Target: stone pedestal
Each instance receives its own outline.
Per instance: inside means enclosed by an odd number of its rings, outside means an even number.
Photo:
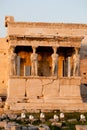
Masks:
[[[66,111],[82,110],[86,110],[87,105],[83,103],[81,96],[80,83],[80,77],[78,77],[72,78],[74,77],[68,78],[61,78],[59,79],[51,77],[50,78],[44,77],[26,77],[10,77],[8,85],[8,94],[7,101],[6,103],[8,107],[9,105],[9,109],[14,110],[20,110],[24,109],[31,110],[41,110],[39,109],[46,110],[53,110],[58,109]]]

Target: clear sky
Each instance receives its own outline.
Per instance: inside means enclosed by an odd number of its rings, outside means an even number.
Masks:
[[[87,0],[0,0],[0,37],[5,37],[6,35],[6,28],[4,26],[4,19],[7,14],[7,16],[9,15],[14,16],[16,22],[17,21],[21,21],[40,22],[55,22],[72,23],[86,23],[87,25]]]

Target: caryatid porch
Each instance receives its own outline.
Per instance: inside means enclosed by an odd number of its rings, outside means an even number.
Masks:
[[[10,63],[9,72],[8,93],[7,103],[6,103],[8,107],[10,107],[11,111],[13,109],[23,109],[27,107],[28,110],[33,109],[66,109],[66,107],[64,107],[70,103],[71,103],[71,108],[69,105],[69,109],[79,109],[78,108],[77,102],[82,103],[81,99],[80,90],[80,81],[79,60],[79,50],[82,37],[66,37],[60,36],[62,37],[56,36],[38,36],[40,35],[34,36],[18,36],[10,35],[8,39],[9,45],[9,56],[12,56],[12,58],[9,58],[9,65]],[[12,66],[13,64],[13,68],[12,70]]]
[[[52,76],[54,75],[60,77],[66,77],[75,76],[79,76],[79,52],[80,44],[82,37],[69,37],[63,38],[65,37],[59,37],[53,38],[52,36],[48,37],[40,37],[41,36],[36,37],[32,37],[14,36],[10,36],[9,55],[9,62],[11,66],[10,65],[9,72],[10,70],[9,75],[12,76]],[[44,63],[47,62],[47,66],[45,63],[45,67],[47,67],[49,71],[49,74],[44,73],[44,67],[41,66],[42,63]],[[42,68],[43,72],[40,71]],[[12,68],[13,65],[13,70]],[[26,71],[27,68],[27,73]],[[42,38],[42,40],[40,39]],[[15,72],[12,72],[13,71]]]

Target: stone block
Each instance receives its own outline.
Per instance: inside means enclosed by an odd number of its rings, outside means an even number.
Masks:
[[[71,123],[73,122],[77,122],[77,119],[68,119],[67,121]]]
[[[11,130],[11,129],[15,130],[16,123],[14,122],[9,122],[5,125],[5,129],[7,130]],[[13,129],[13,127],[14,127],[14,128]]]
[[[19,126],[11,126],[11,130],[21,130],[21,127]]]
[[[28,130],[38,130],[40,129],[36,126],[30,126],[29,125]]]
[[[65,77],[67,78],[60,78],[60,85],[74,85],[79,86],[80,85],[81,77],[73,77],[69,78]]]
[[[25,126],[22,126],[22,130],[27,130],[29,129]],[[16,128],[16,130],[17,130],[17,129]]]
[[[39,127],[39,130],[47,130],[45,128]]]
[[[62,123],[60,122],[54,122],[53,121],[52,126],[56,126],[61,128],[62,127]]]
[[[28,81],[27,79],[26,88],[26,94],[28,98],[29,96],[30,100],[32,98],[36,98],[42,96],[42,84],[40,79],[29,79]]]
[[[11,98],[9,97],[13,98],[20,97],[24,97],[25,93],[25,79],[15,78],[11,78],[10,80],[9,78],[8,85],[8,91],[7,89],[8,94],[8,98]]]
[[[39,127],[39,130],[50,130],[50,129],[47,125],[43,124]]]
[[[7,123],[6,121],[0,121],[0,127],[5,127]]]
[[[62,98],[63,96],[66,97],[71,96],[69,97],[74,97],[74,96],[78,97],[79,96],[80,98],[81,94],[80,89],[80,86],[76,85],[73,85],[67,84],[69,85],[61,85],[60,88],[60,93],[59,93]]]
[[[13,114],[8,114],[9,119],[11,119],[15,120],[17,117],[17,115]]]
[[[47,80],[46,78],[46,83],[44,79],[43,84],[43,93],[44,97],[56,97],[57,96],[58,98],[59,94],[59,80],[53,79],[49,79]]]
[[[87,125],[76,125],[75,128],[76,126],[76,130],[87,130]]]

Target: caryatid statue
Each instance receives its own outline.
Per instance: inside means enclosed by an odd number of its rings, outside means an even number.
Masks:
[[[57,75],[58,67],[58,54],[55,52],[57,51],[57,47],[53,47],[54,53],[52,55],[52,74],[53,76]]]
[[[38,54],[36,54],[36,47],[32,47],[33,51],[33,53],[31,55],[31,75],[33,76],[37,76],[38,74]]]
[[[11,77],[12,76],[16,75],[16,53],[14,53],[14,47],[11,47],[10,49],[9,60],[10,65],[9,63],[10,67],[9,65],[10,69],[9,67],[10,73],[9,71]]]
[[[78,53],[78,48],[75,48],[75,52],[73,56],[73,76],[79,76],[79,61],[80,57]]]

